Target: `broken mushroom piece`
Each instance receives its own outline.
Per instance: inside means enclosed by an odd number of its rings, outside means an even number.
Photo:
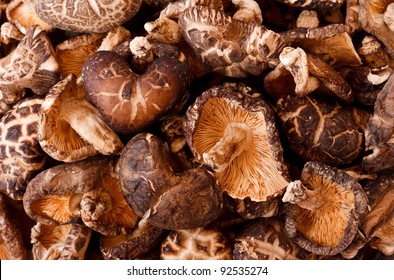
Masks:
[[[0,59],[0,98],[9,104],[14,104],[25,95],[25,89],[28,88],[38,95],[45,95],[54,84],[59,81],[59,72],[58,65],[52,45],[44,30],[36,25],[29,27],[24,37],[15,49],[5,57]]]
[[[259,218],[246,223],[239,233],[235,236],[234,240],[233,259],[236,260],[277,260],[314,259],[314,255],[310,253],[297,245],[286,235],[284,223],[276,217],[265,219]]]
[[[310,161],[305,164],[303,168],[300,180],[293,181],[288,186],[282,200],[286,203],[285,208],[285,227],[287,235],[297,244],[306,250],[319,255],[334,255],[340,252],[350,245],[358,230],[359,220],[360,216],[366,211],[368,198],[361,186],[356,180],[345,172],[331,166],[315,161]]]
[[[204,63],[210,70],[227,76],[236,77],[245,77],[251,75],[260,75],[262,71],[268,67],[274,68],[279,62],[278,56],[286,44],[280,35],[259,24],[249,24],[232,18],[223,12],[202,6],[195,6],[187,9],[178,19],[178,23],[186,42],[193,48],[196,55],[200,57]]]
[[[10,217],[9,208],[6,203],[4,194],[0,193],[0,260],[8,260],[17,259],[21,260],[26,259],[27,251],[23,241],[22,235],[20,229],[17,225],[15,221]]]
[[[26,189],[28,182],[43,168],[47,158],[45,153],[41,148],[38,141],[39,111],[44,98],[38,97],[30,97],[21,100],[10,110],[4,114],[0,120],[0,191],[15,200],[21,200]]]
[[[63,225],[56,226],[37,223],[31,230],[32,256],[34,260],[80,260],[85,259],[85,255],[92,233],[91,229],[83,224],[77,222],[74,222]]]
[[[169,162],[169,156],[161,139],[151,133],[140,133],[133,137],[127,144],[121,154],[120,163],[120,176],[122,192],[126,200],[138,216],[146,218],[147,222],[158,228],[173,230],[201,227],[211,222],[219,216],[222,208],[222,194],[213,174],[203,166],[189,169],[181,173],[174,173]]]
[[[199,227],[201,228],[190,229],[171,231],[161,244],[161,251],[160,258],[163,260],[232,260],[232,253],[230,244],[226,237],[220,231],[213,229],[206,229]]]
[[[87,59],[82,69],[82,80],[86,96],[98,109],[101,115],[108,125],[115,131],[121,134],[130,134],[138,132],[155,122],[170,112],[184,96],[191,81],[191,74],[186,64],[176,57],[160,57],[156,59],[149,65],[144,74],[139,76],[131,70],[125,58],[112,51],[98,51]]]
[[[106,155],[116,154],[120,152],[123,147],[123,144],[116,133],[109,128],[101,118],[97,109],[85,99],[82,86],[77,84],[75,75],[71,74],[51,88],[42,105],[40,113],[40,123],[38,133],[38,140],[43,150],[50,156],[58,161],[69,162],[77,161],[99,153]]]
[[[29,0],[30,3],[34,8],[39,17],[44,21],[54,27],[65,30],[81,33],[101,33],[106,32],[115,27],[123,24],[134,16],[138,11],[142,3],[142,0],[116,0],[109,2],[101,0],[87,1],[67,0],[53,3],[55,2],[52,0]]]
[[[329,165],[336,166],[348,164],[356,160],[364,148],[363,143],[363,131],[359,116],[349,107],[345,107],[334,101],[327,98],[319,97],[312,95],[301,97],[294,95],[288,95],[278,100],[277,105],[277,111],[284,128],[291,149],[305,161],[313,160],[320,161]]]
[[[209,89],[196,99],[186,112],[184,129],[187,142],[197,161],[205,164],[212,168],[223,192],[237,199],[244,199],[248,197],[253,201],[266,201],[281,194],[287,186],[289,179],[287,167],[283,159],[283,151],[276,126],[274,114],[272,108],[262,99],[261,95],[251,89],[240,84],[226,84],[222,86],[217,86]]]

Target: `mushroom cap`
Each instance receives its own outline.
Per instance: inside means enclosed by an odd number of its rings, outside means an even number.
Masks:
[[[69,224],[54,226],[37,223],[31,230],[32,256],[36,260],[73,260],[84,259],[87,248],[91,238],[92,230],[85,225],[74,222]]]
[[[249,197],[252,201],[266,201],[273,197],[280,195],[289,182],[287,167],[283,159],[283,151],[276,126],[273,110],[261,97],[250,89],[241,85],[227,85],[210,88],[197,98],[193,104],[186,110],[184,127],[186,140],[197,161],[207,164],[220,171],[215,171],[215,175],[222,190],[232,197],[238,199]],[[216,160],[214,153],[208,163],[206,154],[211,154],[219,144],[222,150],[218,149]],[[233,133],[227,127],[235,122],[240,129]],[[247,135],[244,140],[234,139],[243,133]],[[241,153],[233,158],[234,152],[235,148]],[[226,136],[226,128],[229,132],[229,141],[225,140]],[[222,160],[219,156],[221,152],[224,156]]]
[[[137,76],[130,68],[127,62],[123,57],[116,53],[111,51],[98,51],[86,60],[82,70],[82,78],[86,96],[98,109],[101,115],[108,125],[115,131],[121,134],[130,134],[138,132],[147,127],[171,111],[177,103],[184,95],[191,80],[191,75],[186,64],[181,62],[178,58],[172,57],[157,58],[149,65],[144,74]]]
[[[39,110],[43,101],[42,97],[30,97],[22,100],[15,104],[13,108],[3,115],[0,121],[0,191],[14,199],[21,200],[29,180],[33,178],[43,167],[47,158],[40,146],[38,142]]]
[[[133,137],[127,144],[121,154],[120,163],[120,176],[122,192],[126,200],[139,217],[145,217],[150,224],[157,227],[171,230],[193,228],[203,226],[211,222],[219,216],[222,208],[222,195],[213,174],[202,166],[189,169],[181,173],[174,173],[170,165],[168,153],[161,139],[149,133],[140,133]]]
[[[300,97],[293,95],[288,95],[278,100],[277,105],[277,111],[284,127],[289,144],[292,150],[296,153],[305,161],[313,160],[322,162],[333,166],[337,166],[352,163],[360,154],[363,149],[363,133],[360,131],[351,109],[327,98],[319,98],[314,95],[309,95],[304,97]]]
[[[90,1],[64,0],[31,0],[35,10],[41,19],[51,25],[60,29],[82,33],[100,33],[108,31],[117,26],[121,25],[133,17],[138,11],[142,3],[142,0],[118,0],[106,1],[98,0]]]
[[[234,240],[233,259],[238,260],[278,260],[311,259],[313,255],[304,250],[297,245],[289,238],[286,235],[284,223],[276,217],[273,218],[263,219],[261,218],[255,219],[247,223],[235,237]]]
[[[171,231],[167,237],[163,241],[161,245],[161,251],[160,258],[164,260],[232,260],[232,254],[231,247],[229,242],[222,232],[212,229],[196,228],[192,229]]]
[[[301,182],[304,187],[300,188],[293,182],[289,185],[283,199],[284,202],[290,202],[285,205],[285,227],[287,235],[297,244],[308,251],[320,255],[335,255],[348,247],[357,233],[360,217],[366,210],[368,197],[361,186],[356,180],[345,172],[338,169],[316,161],[310,161],[305,164],[301,176]]]
[[[10,216],[10,210],[6,204],[4,195],[0,193],[0,260],[15,259],[26,259],[27,251],[23,241],[22,235],[20,229],[15,222]]]

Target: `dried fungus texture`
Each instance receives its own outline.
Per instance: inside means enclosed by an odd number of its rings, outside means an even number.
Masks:
[[[31,0],[32,3],[36,12],[41,19],[51,25],[57,28],[70,31],[84,33],[102,33],[108,31],[114,27],[123,24],[134,16],[138,11],[142,2],[141,0],[118,0],[106,1],[98,0],[88,1],[66,0]]]
[[[209,89],[196,99],[188,109],[185,116],[185,136],[188,144],[194,155],[196,160],[209,166],[215,171],[215,175],[223,192],[234,198],[243,199],[248,197],[253,201],[266,201],[281,194],[288,183],[288,171],[283,159],[283,151],[279,137],[272,108],[264,101],[260,95],[245,87],[242,93],[242,87],[218,86]]]
[[[274,0],[276,1],[284,3],[288,5],[293,6],[304,9],[320,10],[327,10],[340,8],[345,2],[345,0],[300,0],[302,1],[296,0]]]
[[[277,111],[282,123],[291,148],[295,152],[305,161],[313,160],[320,161],[329,165],[338,166],[351,163],[356,160],[364,148],[363,131],[358,128],[358,120],[354,115],[352,108],[348,107],[344,107],[335,101],[324,98],[324,99],[313,96],[298,97],[294,95],[289,95],[278,100],[277,105]]]
[[[21,200],[29,182],[36,174],[42,170],[46,161],[46,155],[41,148],[38,141],[39,112],[43,99],[39,97],[26,98],[20,101],[0,119],[0,125],[0,191],[13,199]]]
[[[161,244],[161,251],[160,258],[164,260],[228,260],[232,259],[231,247],[226,237],[219,231],[212,229],[196,228],[194,229],[171,231]]]
[[[211,9],[203,6],[196,6],[188,9],[181,15],[178,21],[184,39],[193,49],[197,56],[199,56],[207,67],[214,72],[233,77],[245,77],[251,75],[257,75],[261,74],[263,70],[269,67],[274,68],[279,62],[278,56],[285,45],[283,40],[280,35],[272,31],[261,25],[245,23],[241,21],[234,19],[220,11]]]
[[[334,255],[342,251],[351,244],[357,232],[360,220],[360,216],[366,211],[368,198],[360,184],[352,177],[343,171],[331,166],[314,161],[310,161],[304,165],[301,176],[300,181],[297,180],[290,183],[282,199],[284,202],[288,202],[285,206],[285,229],[287,234],[297,245],[310,252],[320,255]]]

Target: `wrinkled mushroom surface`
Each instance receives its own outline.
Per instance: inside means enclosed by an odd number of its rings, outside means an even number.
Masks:
[[[215,171],[215,175],[223,192],[228,193],[231,197],[241,199],[248,197],[253,201],[265,201],[280,194],[288,183],[288,171],[283,159],[283,151],[276,126],[272,108],[260,96],[249,88],[231,84],[227,86],[219,86],[209,89],[196,99],[186,112],[184,129],[187,142],[195,157],[198,161],[209,166]]]
[[[282,200],[287,203],[285,213],[285,227],[287,235],[297,244],[308,251],[320,255],[335,255],[348,247],[357,233],[360,216],[366,211],[367,203],[367,196],[359,183],[352,177],[345,172],[333,167],[314,161],[310,161],[305,164],[303,168],[300,180],[292,181],[287,188]]]

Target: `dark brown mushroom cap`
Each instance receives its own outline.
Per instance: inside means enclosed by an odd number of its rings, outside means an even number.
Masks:
[[[277,111],[287,135],[291,149],[297,153],[304,161],[314,160],[319,161],[333,166],[337,166],[351,163],[358,157],[363,149],[363,133],[360,131],[352,112],[350,108],[342,106],[334,101],[327,98],[318,98],[315,96],[298,97],[294,95],[289,95],[278,100],[277,105]]]
[[[283,151],[276,126],[273,110],[261,97],[262,96],[245,86],[226,84],[228,85],[210,88],[197,98],[193,104],[189,107],[185,115],[185,122],[184,127],[186,140],[197,161],[207,164],[215,170],[215,175],[222,190],[234,198],[243,199],[247,197],[254,201],[265,201],[281,194],[289,181],[287,166],[283,159]],[[232,125],[235,129],[232,133]]]
[[[41,172],[28,183],[23,199],[23,203],[25,211],[31,218],[43,224],[50,225],[57,225],[69,222],[80,216],[80,210],[79,205],[83,194],[93,189],[95,185],[98,176],[107,168],[108,164],[111,160],[111,157],[94,156],[74,163],[66,163],[49,168]]]
[[[255,219],[245,224],[241,231],[235,236],[234,240],[233,259],[236,260],[277,260],[312,259],[314,255],[297,246],[286,234],[284,223],[277,218],[270,218],[266,219],[258,218],[260,219]]]
[[[172,231],[169,234],[164,240],[161,245],[161,251],[160,258],[164,260],[232,260],[232,255],[231,246],[228,239],[224,235],[223,233],[218,230],[213,229],[195,228],[196,229],[191,229]]]
[[[221,11],[212,9],[205,6],[194,6],[185,10],[178,19],[178,23],[185,40],[194,50],[211,71],[218,72],[225,75],[235,77],[245,77],[249,75],[259,75],[262,71],[268,67],[275,67],[279,62],[278,56],[285,45],[283,40],[280,35],[272,31],[261,25],[255,24],[249,24],[232,18]]]
[[[0,121],[0,191],[14,199],[21,200],[25,191],[27,184],[43,167],[47,158],[40,146],[38,142],[37,134],[39,123],[39,112],[43,99],[39,97],[30,97],[19,101],[13,108],[3,115]]]
[[[109,260],[132,260],[137,258],[147,252],[162,240],[165,230],[155,227],[146,222],[143,218],[133,232],[125,235],[112,236],[112,237],[105,236],[101,236],[100,243],[100,249],[103,255],[104,259]]]
[[[99,51],[87,59],[82,70],[82,78],[86,96],[99,110],[103,118],[112,129],[121,134],[128,134],[135,133],[150,125],[169,112],[184,95],[191,80],[191,75],[188,67],[177,58],[173,57],[164,57],[155,59],[148,67],[144,74],[137,76],[130,68],[126,60],[117,53],[108,51]]]
[[[120,176],[122,192],[126,200],[139,217],[146,217],[147,221],[154,226],[165,229],[183,229],[204,226],[219,216],[222,206],[222,194],[216,182],[214,175],[202,166],[190,169],[180,173],[173,173],[169,161],[169,156],[161,139],[149,133],[140,133],[132,138],[127,144],[122,152],[120,160]]]
[[[100,33],[105,32],[113,28],[113,27],[121,25],[134,16],[138,11],[142,2],[141,0],[122,0],[104,1],[98,0],[90,1],[64,0],[31,0],[35,10],[41,19],[51,25],[60,29],[76,32],[85,33]]]
[[[301,247],[309,251],[319,255],[335,255],[348,247],[357,233],[360,217],[366,210],[368,198],[361,186],[356,180],[345,172],[338,169],[315,161],[305,163],[301,176],[301,181],[292,182],[288,187],[283,199],[284,202],[290,202],[285,207],[285,227],[287,235],[297,244]]]
[[[5,201],[4,195],[0,193],[0,260],[13,259],[26,259],[27,251],[23,241],[22,235],[20,229],[15,222],[10,216],[9,209]]]

